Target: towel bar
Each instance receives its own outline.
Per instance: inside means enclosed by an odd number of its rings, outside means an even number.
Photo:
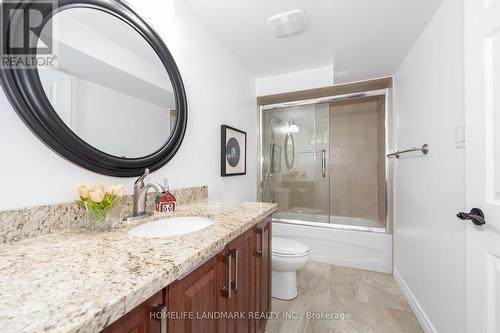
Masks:
[[[428,144],[424,144],[421,148],[416,147],[409,149],[405,150],[397,151],[393,153],[387,154],[387,157],[393,157],[400,158],[400,155],[407,153],[418,151],[420,151],[425,155],[427,155],[430,149]]]

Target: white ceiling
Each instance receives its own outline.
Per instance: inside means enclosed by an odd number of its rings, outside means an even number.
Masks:
[[[335,46],[335,81],[338,83],[392,75],[396,70],[441,4],[443,0],[335,0],[334,34]]]
[[[249,70],[257,77],[263,77],[330,65],[335,61],[335,82],[339,83],[383,76],[392,75],[442,2],[442,0],[209,0],[186,0],[204,23],[238,56]],[[309,29],[303,34],[283,39],[274,39],[267,26],[267,17],[293,9],[303,9],[309,18]]]

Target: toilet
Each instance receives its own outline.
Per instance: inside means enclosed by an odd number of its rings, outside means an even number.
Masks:
[[[291,300],[297,296],[297,271],[306,265],[309,260],[309,247],[301,242],[279,237],[272,237],[272,297],[275,298],[285,300]]]

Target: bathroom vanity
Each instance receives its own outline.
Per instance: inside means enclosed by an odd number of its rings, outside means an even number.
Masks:
[[[267,217],[260,222],[229,243],[225,248],[199,267],[169,285],[105,329],[102,333],[159,332],[179,332],[264,332],[266,315],[271,309],[271,242],[271,218]]]
[[[264,203],[213,202],[204,199],[199,201],[181,203],[175,213],[159,214],[131,224],[125,224],[112,231],[99,233],[73,228],[0,244],[0,294],[2,298],[0,305],[0,327],[7,332],[95,333],[140,332],[263,332],[265,324],[265,312],[270,311],[271,237],[270,215],[276,210],[276,205]],[[139,225],[168,217],[196,216],[208,218],[214,222],[204,229],[182,235],[156,238],[143,238],[129,235],[128,230]],[[4,225],[9,225],[9,219],[14,219],[16,212],[0,213]],[[238,312],[253,313],[253,318],[236,319],[229,314]],[[60,207],[53,214],[61,214],[56,220],[65,219],[69,211]],[[27,228],[27,220],[23,225],[16,224],[13,231]],[[27,211],[22,209],[17,216],[25,218]],[[42,210],[37,214],[30,210],[31,217],[42,216]],[[210,316],[225,316],[230,317],[210,320]],[[205,317],[199,320],[191,320],[189,316]],[[44,214],[46,221],[55,217]],[[43,228],[44,224],[37,224],[37,228]]]

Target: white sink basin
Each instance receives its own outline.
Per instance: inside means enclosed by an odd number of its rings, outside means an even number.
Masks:
[[[211,225],[213,221],[207,218],[201,217],[176,217],[172,218],[168,218],[144,224],[133,228],[128,231],[129,235],[146,238],[156,238],[186,234],[203,229]]]

